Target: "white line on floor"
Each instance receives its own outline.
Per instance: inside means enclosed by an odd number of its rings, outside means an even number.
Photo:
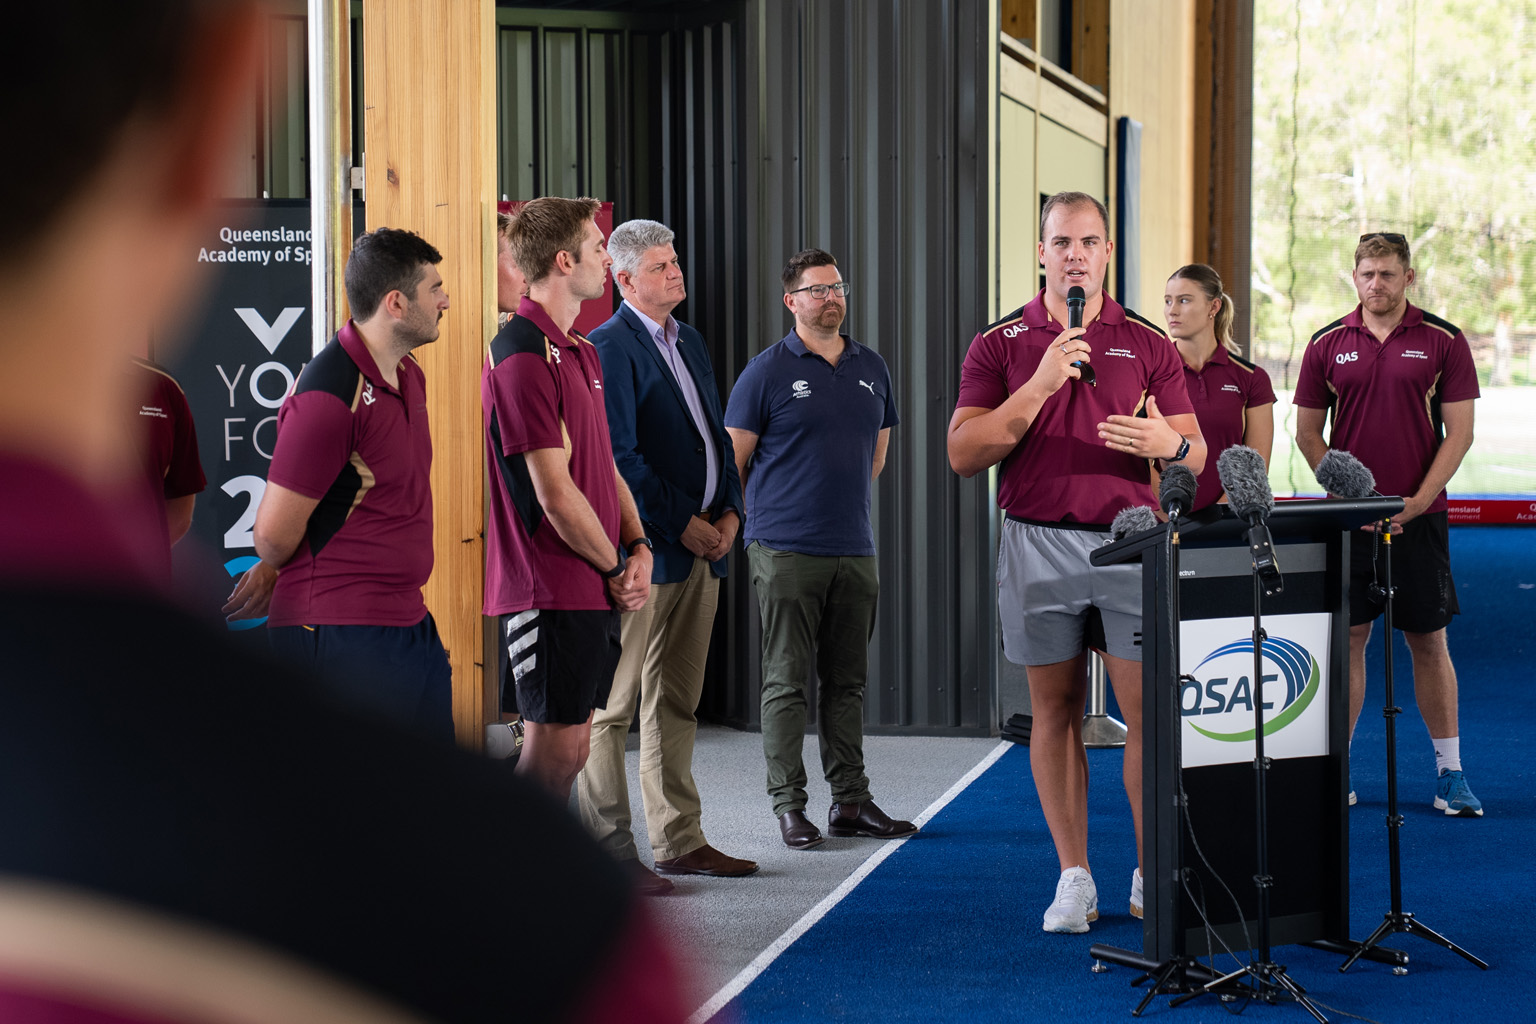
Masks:
[[[887,858],[908,841],[904,838],[884,844],[833,891],[786,930],[733,978],[690,1016],[688,1024],[704,1024],[738,995],[800,937],[835,907]],[[982,774],[1014,744],[1004,740],[913,820],[916,825],[923,826]]]

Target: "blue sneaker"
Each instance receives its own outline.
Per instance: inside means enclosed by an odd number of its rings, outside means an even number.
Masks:
[[[1437,780],[1436,793],[1433,803],[1435,809],[1444,811],[1447,816],[1474,817],[1481,817],[1483,813],[1482,804],[1471,791],[1461,770],[1441,770]]]

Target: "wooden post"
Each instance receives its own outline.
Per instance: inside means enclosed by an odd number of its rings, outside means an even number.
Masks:
[[[415,353],[425,370],[434,452],[432,473],[435,567],[424,594],[450,655],[453,672],[454,716],[459,742],[476,749],[482,744],[484,719],[481,609],[484,567],[483,468],[479,377],[485,344],[494,329],[495,187],[496,147],[495,120],[494,0],[364,0],[363,25],[365,195],[367,228],[386,226],[415,230],[443,254],[440,269],[451,303],[438,340]]]

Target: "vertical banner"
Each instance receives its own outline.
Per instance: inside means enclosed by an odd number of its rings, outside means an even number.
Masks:
[[[603,295],[599,298],[585,301],[572,327],[580,334],[586,335],[609,319],[616,308],[611,274],[605,278]],[[613,230],[613,203],[602,202],[595,220],[606,242]],[[503,201],[497,203],[497,212],[516,214],[529,200]]]
[[[275,441],[277,413],[310,355],[310,270],[312,259],[309,203],[300,199],[227,203],[227,215],[185,258],[211,275],[202,312],[175,332],[176,343],[156,346],[155,358],[169,367],[183,387],[196,424],[200,456],[209,486],[198,498],[191,534],[181,547],[193,545],[199,563],[181,583],[203,612],[215,612],[235,579],[256,561],[252,531]],[[246,630],[263,624],[260,620],[232,625]],[[208,563],[216,561],[222,571],[212,571]]]

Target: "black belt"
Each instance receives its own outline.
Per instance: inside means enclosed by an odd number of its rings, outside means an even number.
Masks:
[[[1084,523],[1073,521],[1043,521],[1019,516],[1012,513],[1005,513],[1006,519],[1016,522],[1045,528],[1083,532],[1089,532],[1105,534],[1111,532],[1111,527],[1107,525]]]

